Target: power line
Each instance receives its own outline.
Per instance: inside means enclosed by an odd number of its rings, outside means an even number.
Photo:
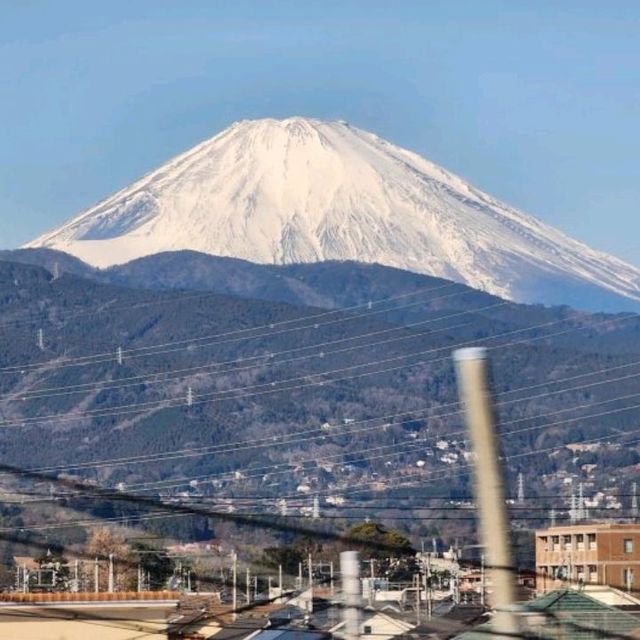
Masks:
[[[415,478],[422,479],[426,476],[430,476],[440,474],[433,480],[438,481],[441,479],[449,477],[455,472],[459,470],[467,469],[471,468],[471,464],[467,463],[441,471],[437,470],[429,472],[420,472],[406,473],[397,480],[401,481],[405,481],[410,478]],[[327,493],[336,493],[340,495],[348,495],[352,493],[358,493],[371,490],[372,479],[361,483],[353,483],[342,490],[330,489],[318,490],[305,494],[307,497],[316,495],[320,496]],[[511,460],[566,449],[567,443],[560,446],[520,453],[502,457],[503,460]],[[583,444],[601,442],[605,440],[614,440],[616,436],[607,435],[580,441]],[[299,497],[294,494],[286,494],[279,497],[289,500]],[[637,428],[630,431],[623,432],[619,435],[627,435],[631,433],[637,433]],[[389,486],[384,489],[392,489],[395,487]],[[421,482],[421,487],[426,483]]]
[[[232,390],[212,392],[200,395],[200,399],[194,400],[193,404],[253,397],[323,385],[332,381],[320,381],[274,389],[275,385],[305,380],[312,376],[328,375],[399,360],[462,346],[477,344],[478,339],[465,342],[392,357],[384,359],[316,373],[255,385],[250,385]],[[59,421],[76,420],[85,417],[98,417],[124,415],[135,413],[154,407],[158,409],[169,408],[184,405],[183,397],[156,401],[119,405],[103,410],[92,410],[18,419],[0,422],[0,426],[18,426],[54,420]],[[333,382],[381,374],[423,364],[432,364],[438,361],[448,361],[448,356],[435,360],[421,360],[412,363],[370,372],[337,378]],[[591,326],[580,326],[547,335],[543,335],[491,347],[495,350],[523,342],[531,342],[582,329],[591,328]],[[508,331],[483,338],[483,340],[499,338],[558,323],[554,322]],[[599,324],[629,320],[630,315],[602,320]],[[265,389],[254,393],[237,394],[237,390]]]
[[[112,466],[113,464],[174,459],[183,453],[186,457],[258,447],[260,448],[273,446],[277,444],[294,444],[307,439],[315,433],[317,438],[326,437],[328,433],[319,427],[294,434],[285,434],[282,439],[266,441],[262,438],[245,440],[229,445],[212,445],[195,449],[191,448],[163,453],[106,460],[38,468],[39,471],[49,471],[68,468],[81,468],[101,466]],[[341,429],[337,435],[350,435],[403,423],[397,421],[402,416],[416,418],[419,414],[431,411],[431,407],[355,421],[349,425],[349,429]],[[526,385],[497,394],[497,398],[522,391],[534,389],[552,384],[556,385],[569,381],[610,372],[639,364],[638,362],[604,368],[533,385]],[[567,389],[554,389],[553,391],[511,400],[499,401],[495,404],[499,407],[572,391],[578,391],[604,384],[608,384],[636,376],[636,373],[631,376],[624,376],[610,380],[601,379],[591,384],[585,384]],[[631,396],[622,396],[595,403],[589,403],[569,408],[554,410],[553,414],[595,406],[617,400],[625,399]],[[369,423],[373,421],[395,419],[396,421],[363,429],[354,429],[353,425]],[[459,415],[459,411],[429,416],[429,419],[440,419]],[[506,424],[514,424],[518,422],[544,417],[550,414],[540,414],[511,421]],[[434,408],[439,409],[457,405],[456,401]],[[457,435],[465,432],[456,432],[448,435]],[[333,424],[331,430],[338,429]]]
[[[202,336],[126,349],[122,349],[123,357],[127,358],[138,357],[142,355],[156,355],[174,352],[188,347],[218,345],[239,341],[273,336],[308,329],[316,329],[320,327],[354,320],[426,304],[441,299],[478,292],[465,288],[465,290],[425,301],[418,301],[394,308],[371,311],[368,303],[360,304],[310,315],[301,315],[300,317],[251,327]],[[72,366],[81,366],[113,361],[117,345],[110,351],[33,363],[26,363],[0,368],[0,373],[11,373],[28,369],[39,368],[49,364],[57,369]],[[380,305],[407,297],[454,286],[463,286],[455,283],[448,284],[391,297],[371,304]],[[339,314],[339,318],[320,323],[316,322],[274,331],[278,327],[296,323],[302,323]],[[350,315],[349,311],[367,307],[367,312]],[[263,330],[267,331],[254,335],[238,335]],[[196,343],[214,340],[207,345],[197,345]]]
[[[0,469],[13,475],[33,480],[47,480],[79,491],[82,497],[91,497],[95,499],[104,499],[119,502],[129,502],[168,511],[169,512],[227,519],[238,523],[247,524],[250,516],[250,523],[256,524],[254,518],[266,514],[253,514],[248,517],[246,513],[239,514],[219,512],[173,502],[168,503],[162,500],[147,497],[134,493],[112,491],[103,487],[69,479],[63,479],[39,473],[32,472],[5,464],[0,465]],[[564,448],[566,445],[551,447],[535,451],[503,456],[503,460],[511,460],[517,458],[528,457],[559,450]],[[602,437],[583,441],[586,443],[600,441],[607,437]],[[420,474],[423,479],[422,485],[430,483],[424,480],[424,476],[429,474]],[[467,464],[459,466],[457,470],[472,466]],[[306,495],[321,495],[320,491]],[[639,438],[626,444],[640,442]],[[353,492],[354,485],[352,485],[348,492]],[[76,525],[78,521],[74,521],[70,525]],[[406,480],[407,475],[400,479]],[[257,526],[263,526],[259,522]],[[322,535],[328,535],[325,531]],[[289,495],[284,498],[289,499]]]
[[[314,456],[310,458],[298,460],[294,463],[276,463],[256,469],[252,469],[252,474],[243,476],[243,480],[260,477],[266,474],[271,475],[280,475],[291,471],[285,470],[274,472],[268,471],[277,467],[297,465],[320,460],[322,461],[345,457],[360,452],[356,450],[332,455]],[[640,403],[632,406],[585,416],[581,416],[552,423],[533,426],[508,432],[501,432],[501,436],[515,435],[560,425],[564,425],[581,420],[585,420],[624,412],[635,409],[640,409]],[[173,480],[161,480],[135,484],[129,486],[138,489],[143,487],[166,488],[184,485],[194,480],[227,478],[236,472],[233,471],[216,474],[208,474],[184,478],[177,482]],[[390,448],[409,447],[413,450],[421,448],[428,442],[435,442],[444,436],[439,435],[426,438],[418,439],[402,443],[398,443],[371,448],[367,447],[364,451],[371,451]],[[605,404],[623,399],[640,396],[640,391],[637,393],[608,400],[596,404]],[[535,416],[536,419],[575,409],[569,408]],[[375,459],[381,456],[374,456],[349,461],[351,463]],[[524,418],[515,421],[503,423],[503,426],[530,420],[533,418]],[[449,437],[464,434],[464,430],[458,432],[443,434]],[[401,451],[398,455],[410,453],[414,451]],[[382,425],[383,428],[389,425]]]
[[[315,358],[323,358],[360,349],[385,345],[405,340],[427,337],[464,326],[468,326],[469,322],[429,331],[429,333],[409,333],[408,329],[421,325],[469,313],[468,311],[389,328],[319,343],[220,362],[216,362],[190,367],[108,380],[45,388],[14,394],[16,399],[25,400],[48,398],[82,392],[86,393],[130,387],[132,382],[152,384],[175,380],[173,374],[193,373],[221,368],[230,365],[259,360],[258,364],[234,367],[216,373],[227,375],[260,367],[270,367]],[[366,337],[399,331],[407,332],[407,335],[387,339],[336,350],[299,356],[280,361],[274,361],[275,357],[286,354],[329,346],[336,344],[358,340]]]

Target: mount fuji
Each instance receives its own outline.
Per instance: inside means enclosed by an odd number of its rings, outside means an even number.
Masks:
[[[25,245],[30,248],[45,247],[65,251],[100,269],[166,251],[188,250],[268,264],[308,263],[329,260],[350,260],[384,265],[445,278],[515,301],[566,304],[589,309],[640,309],[640,269],[593,249],[478,190],[460,178],[416,154],[348,124],[296,117],[280,120],[239,121],[60,226]]]

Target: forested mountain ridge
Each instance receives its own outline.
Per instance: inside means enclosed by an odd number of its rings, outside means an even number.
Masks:
[[[324,507],[327,496],[342,496],[348,505],[357,498],[393,496],[393,487],[409,488],[419,482],[421,494],[457,496],[468,492],[463,425],[457,406],[451,351],[458,346],[485,344],[490,351],[510,477],[522,470],[534,492],[564,494],[563,474],[583,479],[597,489],[621,490],[638,460],[636,446],[619,446],[635,426],[640,352],[640,318],[631,314],[589,314],[566,308],[515,305],[457,284],[380,267],[338,263],[270,268],[306,284],[325,308],[194,291],[139,289],[94,281],[65,272],[56,277],[40,267],[0,261],[0,456],[18,465],[72,473],[115,487],[119,483],[169,495],[184,491],[218,500],[261,495],[271,510],[278,496],[292,495],[296,501],[318,492]],[[600,437],[612,445],[576,455],[562,445]],[[613,473],[586,472],[582,465],[598,464],[598,456],[606,456]],[[143,461],[115,462],[131,456],[149,456]],[[291,284],[268,293],[283,297]],[[361,305],[344,311],[325,307]],[[373,486],[388,491],[368,493]]]

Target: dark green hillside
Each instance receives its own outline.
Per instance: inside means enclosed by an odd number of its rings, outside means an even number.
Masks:
[[[275,497],[291,494],[292,505],[311,502],[297,487],[346,497],[347,515],[358,498],[375,497],[377,506],[389,499],[389,492],[366,493],[374,482],[419,496],[407,505],[421,507],[427,495],[456,497],[469,492],[462,421],[458,412],[451,352],[457,345],[482,344],[490,347],[506,456],[511,479],[520,471],[526,476],[528,493],[545,498],[531,503],[530,518],[545,516],[548,505],[563,510],[570,485],[558,485],[558,471],[588,483],[589,491],[627,492],[638,462],[637,443],[621,447],[639,421],[640,317],[628,315],[609,316],[510,304],[459,285],[379,267],[337,263],[280,268],[280,273],[305,284],[327,306],[365,305],[343,312],[286,303],[194,291],[137,289],[89,280],[65,272],[57,279],[40,267],[0,261],[0,460],[22,466],[71,473],[115,487],[119,483],[172,496],[182,491],[219,502],[224,498],[246,496],[255,501],[246,508],[276,510]],[[604,448],[574,455],[561,445],[595,438],[612,440],[608,455],[618,462],[613,470],[601,467]],[[154,454],[155,458],[123,464],[105,461]],[[38,329],[43,330],[44,350],[37,346]],[[122,365],[117,362],[117,348],[122,348]]]

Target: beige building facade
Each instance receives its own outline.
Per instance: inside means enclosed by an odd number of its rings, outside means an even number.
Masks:
[[[572,585],[577,586],[593,584],[607,585],[632,592],[640,589],[640,525],[632,524],[595,524],[588,524],[559,526],[537,531],[535,544],[536,552],[537,590],[543,592]]]

